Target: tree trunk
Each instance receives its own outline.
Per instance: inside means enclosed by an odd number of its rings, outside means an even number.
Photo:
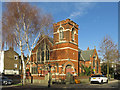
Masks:
[[[23,86],[26,82],[25,83],[26,80],[26,67],[23,54],[22,45],[20,40],[20,47],[21,53],[21,57],[23,68]]]
[[[26,63],[25,64],[25,65],[29,63],[30,61],[30,73],[32,73],[32,67],[30,59],[32,55],[32,51],[33,49],[30,50],[29,48],[30,56],[29,54],[29,58],[28,58]]]
[[[106,51],[107,59],[107,78],[109,78],[109,54],[107,49],[106,47]]]
[[[109,61],[107,61],[107,78],[109,78]]]
[[[26,66],[24,60],[24,56],[23,58],[22,56],[23,60],[22,58],[23,68],[23,85],[25,85],[26,81]],[[23,54],[21,55],[23,56]]]

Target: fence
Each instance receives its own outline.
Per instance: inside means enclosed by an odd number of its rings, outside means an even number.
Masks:
[[[26,77],[26,83],[29,84],[39,84],[44,86],[48,85],[48,75],[43,76],[45,77],[37,76],[30,76]]]

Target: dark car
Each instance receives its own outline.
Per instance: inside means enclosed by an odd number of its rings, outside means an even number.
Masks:
[[[5,76],[1,76],[3,77],[0,77],[0,84],[5,85],[10,85],[14,82],[12,80]]]

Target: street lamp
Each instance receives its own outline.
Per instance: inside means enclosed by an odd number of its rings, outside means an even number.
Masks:
[[[38,75],[42,76],[42,67],[40,67],[40,74]]]
[[[74,84],[74,79],[75,71],[73,70],[72,72],[73,76],[72,81]]]
[[[48,65],[49,67],[48,73],[49,71],[48,75],[49,75],[48,87],[50,87],[51,79],[51,65],[50,64]]]
[[[74,72],[75,72],[73,69],[72,73],[74,76]]]
[[[94,56],[93,59],[93,71],[95,75],[95,60],[96,56]]]

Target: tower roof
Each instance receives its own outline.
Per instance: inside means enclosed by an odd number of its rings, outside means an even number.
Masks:
[[[53,25],[58,26],[68,24],[73,26],[78,29],[79,29],[78,26],[80,26],[73,21],[68,18],[69,19],[63,20],[58,22],[53,24]]]

